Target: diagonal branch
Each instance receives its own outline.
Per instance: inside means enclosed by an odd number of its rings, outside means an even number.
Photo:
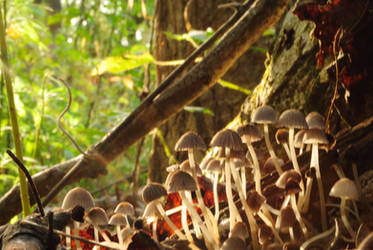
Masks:
[[[108,164],[121,154],[130,146],[140,139],[156,127],[163,123],[171,116],[182,110],[185,105],[187,105],[197,98],[214,85],[216,82],[251,45],[260,37],[263,32],[277,22],[286,8],[288,0],[275,1],[269,0],[257,0],[248,11],[246,11],[238,21],[221,40],[219,44],[210,51],[200,63],[195,66],[186,74],[175,83],[164,90],[161,95],[157,95],[149,104],[148,106],[136,114],[130,121],[125,120],[110,132],[98,143],[93,147],[92,151],[100,157],[88,159],[80,159],[75,165],[73,169],[80,170],[84,169],[92,171],[92,159],[102,164],[97,165],[102,169],[102,165]],[[14,188],[0,200],[0,223],[4,223],[19,211],[16,204],[12,207],[6,201],[14,192]],[[72,178],[76,178],[77,173],[68,175]],[[61,185],[55,190],[62,189],[65,185]],[[66,183],[71,182],[71,179],[65,179]],[[54,195],[50,195],[49,199],[53,198]]]

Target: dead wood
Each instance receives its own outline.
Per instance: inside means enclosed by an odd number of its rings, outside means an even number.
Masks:
[[[145,109],[132,119],[130,123],[126,124],[126,120],[116,127],[110,132],[98,143],[94,146],[92,151],[100,156],[93,159],[75,158],[63,164],[65,173],[57,166],[50,168],[60,174],[60,178],[51,177],[52,172],[47,171],[48,175],[44,173],[37,176],[45,181],[39,181],[35,179],[35,183],[40,191],[40,195],[43,196],[54,186],[57,180],[61,179],[69,168],[75,163],[75,167],[82,176],[75,172],[60,185],[57,189],[57,193],[67,184],[84,177],[97,177],[100,173],[105,173],[105,169],[103,165],[110,163],[130,146],[148,133],[153,129],[163,123],[171,116],[177,113],[186,105],[190,103],[215,84],[216,82],[249,47],[252,44],[260,37],[263,32],[274,24],[279,20],[286,8],[289,0],[278,1],[264,0],[254,2],[252,6],[221,40],[221,42],[204,58],[202,62],[195,66],[185,75],[172,86],[165,90],[160,96],[156,97],[149,107]],[[19,192],[18,187],[13,187],[0,201],[0,225],[6,222],[12,217],[20,212],[21,206],[19,200]],[[96,163],[92,166],[92,160]]]

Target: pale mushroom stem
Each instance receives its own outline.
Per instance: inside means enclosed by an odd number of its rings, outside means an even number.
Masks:
[[[169,218],[166,214],[163,208],[159,202],[157,202],[156,205],[157,208],[163,218],[166,222],[171,228],[174,232],[180,239],[184,240],[186,239],[185,235],[181,232]]]
[[[188,223],[187,220],[187,209],[188,208],[184,207],[183,206],[181,219],[182,223],[182,226],[186,235],[186,236],[188,240],[188,241],[193,242],[193,238],[189,229]]]
[[[71,249],[71,238],[68,236],[66,236],[66,249],[69,249],[67,250]],[[67,226],[66,226],[65,230],[67,235],[70,235],[71,233],[71,229],[69,225]]]
[[[121,225],[116,225],[116,228],[118,240],[120,246],[123,246],[123,239],[120,229],[121,231],[120,226]],[[155,224],[156,226],[156,219],[153,223],[153,225]],[[153,238],[154,236],[154,230],[153,232]],[[156,235],[155,233],[155,237],[158,237]],[[154,239],[158,240],[156,238]],[[129,225],[128,223],[127,225]]]
[[[287,143],[282,143],[282,145],[289,159],[290,161],[291,159],[291,155],[290,150]]]
[[[213,188],[214,201],[215,209],[215,220],[218,221],[219,217],[219,200],[217,188],[218,186],[218,182],[219,174],[217,171],[214,175]]]
[[[244,166],[245,167],[241,167],[240,171],[241,171],[242,189],[243,189],[245,200],[247,197],[246,182],[247,182],[246,179],[246,167]]]
[[[74,235],[79,236],[79,229],[80,225],[79,225],[80,223],[76,221],[74,221]],[[78,250],[82,250],[81,243],[81,241],[80,241],[76,239],[75,238],[76,245],[76,249]]]
[[[264,124],[264,135],[267,148],[272,159],[274,159],[273,161],[277,172],[280,176],[283,172],[280,165],[279,164],[277,160],[276,154],[275,153],[272,147],[272,145],[269,138],[268,124]]]
[[[232,190],[231,175],[230,167],[228,161],[230,153],[230,149],[226,147],[226,153],[225,170],[226,188],[226,192],[228,203],[228,207],[230,215],[230,231],[232,230],[236,221],[237,221],[241,222],[242,220],[237,208],[234,203],[233,198]]]
[[[253,244],[253,248],[256,249],[255,246],[259,247],[257,240],[257,225],[252,212],[249,207],[247,203],[245,198],[244,198],[238,173],[233,164],[230,164],[233,177],[237,187],[239,196],[246,215],[248,219],[249,223],[252,240]],[[258,214],[265,223],[265,224],[269,226],[277,239],[281,242],[282,242],[281,238],[277,232],[274,228],[273,224],[270,219],[267,218],[263,213],[259,212]]]
[[[307,213],[309,208],[310,201],[310,197],[312,189],[313,178],[312,177],[308,177],[306,183],[306,190],[303,204],[302,211],[303,213]]]
[[[195,209],[193,205],[187,198],[184,191],[179,192],[179,193],[182,199],[183,204],[186,206],[191,216],[192,220],[196,221],[198,225],[201,229],[206,241],[205,242],[207,246],[208,249],[215,249],[210,247],[219,246],[219,242],[214,241],[210,233],[198,214]]]
[[[309,245],[313,242],[317,241],[328,236],[333,233],[336,229],[336,227],[335,226],[330,229],[314,236],[305,241],[300,247],[300,250],[306,250]]]
[[[289,144],[292,162],[294,169],[302,176],[299,165],[297,161],[294,144],[294,128],[289,128]],[[304,184],[302,178],[299,184],[301,189],[299,196],[298,206],[299,208],[302,207],[304,200],[304,191],[305,189]]]
[[[200,239],[202,238],[202,234],[200,229],[198,225],[195,220],[192,220],[193,227],[197,238]],[[194,204],[192,197],[192,195],[190,191],[185,191],[185,194],[187,198],[190,202],[192,204]],[[184,206],[183,206],[184,208],[186,207]]]
[[[290,199],[291,205],[294,211],[295,216],[298,221],[303,232],[306,237],[307,237],[308,233],[308,231],[304,223],[300,213],[298,209],[296,199],[295,194],[291,194],[290,197]]]
[[[320,203],[321,217],[322,229],[323,231],[327,230],[326,212],[324,191],[322,182],[320,168],[319,163],[318,148],[318,144],[314,143],[312,146],[311,163],[311,167],[315,168],[316,177],[319,193]]]
[[[291,241],[294,241],[295,237],[294,236],[294,228],[291,226],[292,227],[288,227],[290,228],[288,229]]]
[[[341,203],[340,207],[341,217],[342,221],[346,228],[349,233],[354,240],[355,238],[356,233],[355,232],[352,228],[348,220],[346,212],[346,200],[348,199],[342,198],[341,199]]]
[[[255,151],[251,143],[247,143],[248,148],[251,156],[253,160],[254,168],[254,174],[255,190],[260,194],[262,194],[261,189],[261,177],[259,164],[258,159],[256,155]],[[276,160],[273,161],[276,162]],[[274,157],[273,159],[275,159]]]
[[[205,219],[208,229],[214,233],[215,238],[219,241],[219,233],[218,229],[217,222],[214,217],[211,213],[208,213],[207,208],[204,203],[204,202],[199,185],[198,179],[197,178],[195,161],[194,160],[193,149],[188,149],[188,155],[189,161],[192,171],[192,176],[195,181],[197,185],[197,187],[196,194],[199,206]]]

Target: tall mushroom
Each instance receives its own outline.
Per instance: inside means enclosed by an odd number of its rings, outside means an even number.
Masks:
[[[274,151],[271,143],[269,137],[268,125],[276,123],[277,119],[277,116],[275,111],[271,106],[267,105],[263,105],[255,110],[252,115],[252,122],[260,124],[263,124],[264,128],[264,134],[266,145],[270,155],[273,159],[277,159],[277,157]],[[281,168],[277,162],[275,162],[276,170],[277,171],[279,175],[283,172]]]
[[[359,198],[359,192],[355,184],[355,182],[347,178],[341,178],[335,183],[330,191],[329,195],[333,197],[336,197],[341,199],[340,209],[342,221],[350,235],[354,239],[356,234],[354,230],[352,228],[349,222],[346,212],[346,201],[349,200],[358,200]]]
[[[66,194],[62,203],[62,208],[66,210],[68,210],[72,209],[77,206],[79,206],[83,207],[85,211],[87,211],[91,208],[94,207],[94,201],[92,195],[86,190],[82,188],[78,187],[72,189]],[[78,236],[79,227],[79,223],[74,221],[74,234]],[[70,237],[66,237],[66,244],[67,248],[71,248],[71,241]],[[68,225],[66,228],[66,233],[70,235],[70,228]],[[81,245],[80,242],[76,244],[77,248],[77,249],[81,249]]]
[[[205,150],[206,146],[202,138],[195,132],[189,131],[182,135],[177,142],[175,146],[175,151],[187,151],[188,155],[189,163],[192,170],[192,176],[197,185],[196,193],[198,204],[201,209],[203,216],[205,217],[206,223],[210,231],[216,232],[215,237],[218,238],[218,233],[217,222],[215,222],[213,215],[207,211],[207,207],[205,205],[199,185],[197,177],[197,172],[194,157],[193,150]]]
[[[143,192],[142,195],[143,199],[146,204],[153,202],[158,210],[160,214],[162,217],[180,239],[186,239],[185,235],[179,230],[176,226],[169,218],[163,208],[161,204],[161,199],[167,196],[167,192],[165,188],[161,184],[157,183],[149,183],[143,188]]]
[[[323,186],[322,181],[320,168],[319,164],[318,149],[318,145],[321,144],[325,144],[329,143],[323,131],[318,129],[313,128],[306,131],[303,142],[304,141],[305,144],[312,144],[311,162],[310,165],[311,168],[315,168],[316,172],[316,179],[318,187],[320,203],[321,219],[323,232],[327,229],[326,213],[325,200],[325,195]]]

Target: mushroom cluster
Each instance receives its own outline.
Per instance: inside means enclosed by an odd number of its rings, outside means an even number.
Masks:
[[[289,249],[333,249],[366,244],[367,240],[357,242],[359,214],[355,203],[359,198],[359,190],[355,182],[345,177],[343,173],[339,172],[340,178],[330,190],[326,187],[319,162],[319,145],[330,143],[325,134],[325,120],[318,112],[312,112],[305,117],[301,111],[293,109],[286,110],[278,118],[274,109],[266,104],[253,111],[251,122],[244,122],[238,129],[222,129],[211,139],[209,152],[199,164],[194,157],[195,150],[208,150],[206,144],[197,133],[189,131],[176,142],[175,151],[186,151],[188,156],[181,164],[172,165],[167,168],[168,174],[165,183],[148,183],[142,190],[142,198],[146,208],[136,221],[133,206],[125,202],[119,203],[109,220],[104,210],[94,207],[93,201],[83,201],[83,196],[90,196],[86,193],[77,195],[78,191],[83,192],[80,188],[70,191],[64,201],[64,209],[70,209],[76,206],[84,207],[86,214],[84,224],[72,223],[75,231],[89,224],[94,228],[95,240],[115,249],[128,249],[134,242],[136,237],[148,237],[146,241],[157,249]],[[81,204],[69,201],[72,194],[76,195]],[[275,140],[271,140],[272,128],[277,128]],[[298,162],[300,157],[308,157],[308,163]],[[264,139],[266,150],[257,146]],[[103,230],[112,224],[112,230]],[[330,194],[326,203],[326,192]],[[317,185],[317,189],[312,185],[315,181]],[[66,238],[66,246],[71,243]],[[111,235],[116,235],[114,241]]]

